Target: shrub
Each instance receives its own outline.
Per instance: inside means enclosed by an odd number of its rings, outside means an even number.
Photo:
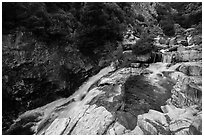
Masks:
[[[172,20],[161,20],[160,23],[161,26],[165,35],[170,36],[174,36],[175,34],[174,24]]]
[[[154,45],[153,44],[154,38],[153,40],[152,36],[148,35],[150,36],[144,37],[140,37],[142,38],[138,41],[137,42],[133,47],[133,53],[137,55],[141,55],[145,54],[150,53],[155,50],[156,50]]]

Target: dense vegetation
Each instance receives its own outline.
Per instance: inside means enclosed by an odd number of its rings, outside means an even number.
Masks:
[[[153,36],[150,35],[146,36],[147,35],[143,36],[138,41],[133,47],[133,50],[134,54],[138,55],[142,55],[153,52],[154,51],[156,51],[156,48],[153,44],[154,41]]]
[[[174,3],[170,2],[165,2],[167,3],[161,3],[157,5],[156,10],[158,14],[157,20],[161,26],[161,27],[166,35],[169,36],[173,36],[175,33],[174,23],[178,23],[181,27],[186,28],[194,27],[198,25],[202,20],[202,3],[198,2],[191,3],[187,2],[178,2]]]
[[[106,52],[104,46],[108,44],[116,47],[116,41],[121,41],[124,32],[129,22],[130,24],[133,17],[130,10],[130,3],[3,3],[2,12],[3,10],[3,64],[2,62],[3,80],[3,130],[7,129],[12,122],[12,120],[16,118],[19,113],[41,106],[61,97],[66,97],[70,95],[85,81],[87,77],[96,73],[99,69],[97,66],[102,53]],[[129,17],[126,16],[128,13]]]
[[[13,121],[19,114],[31,109],[41,106],[59,98],[69,96],[90,76],[96,74],[101,68],[97,66],[99,62],[104,56],[108,56],[118,47],[117,43],[123,41],[123,36],[129,26],[133,26],[133,29],[136,36],[141,37],[141,39],[134,48],[135,54],[144,54],[153,51],[152,38],[158,34],[159,24],[167,36],[174,36],[174,23],[177,23],[186,28],[193,25],[197,24],[197,20],[201,21],[202,9],[200,3],[180,3],[176,4],[168,3],[164,3],[157,4],[156,12],[158,16],[154,15],[148,11],[148,7],[144,11],[145,5],[150,5],[148,2],[142,6],[138,3],[86,3],[82,2],[74,3],[69,2],[67,3],[21,3],[8,3],[4,2],[2,5],[2,60],[2,79],[3,121],[3,132],[11,125]],[[171,7],[173,7],[179,12],[172,12]],[[147,11],[147,15],[142,13]],[[149,36],[150,33],[154,35]]]

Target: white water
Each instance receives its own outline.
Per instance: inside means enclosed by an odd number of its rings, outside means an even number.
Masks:
[[[102,77],[105,75],[106,75],[110,72],[114,71],[114,68],[110,66],[103,68],[99,73],[91,77],[81,86],[79,88],[72,96],[75,98],[77,98],[81,96],[86,94],[88,91],[88,90],[92,84],[93,84],[97,81]]]
[[[163,58],[162,62],[165,63],[171,63],[172,57],[173,54],[171,53],[164,53],[163,55],[162,53],[162,58]]]

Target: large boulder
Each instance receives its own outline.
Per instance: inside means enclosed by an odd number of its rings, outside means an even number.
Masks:
[[[200,62],[185,62],[187,63],[182,63],[178,69],[178,71],[179,71],[189,76],[202,76],[202,63]]]

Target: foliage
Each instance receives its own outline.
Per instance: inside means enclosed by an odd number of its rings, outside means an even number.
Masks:
[[[174,36],[175,32],[174,24],[172,20],[170,20],[166,19],[168,20],[161,20],[160,23],[161,27],[162,25],[161,29],[162,28],[165,35],[170,36]]]
[[[80,25],[76,31],[76,37],[75,37],[80,51],[85,55],[93,58],[96,59],[95,57],[100,54],[102,49],[103,49],[105,44],[111,42],[111,43],[115,43],[117,41],[122,41],[122,35],[125,30],[127,25],[126,18],[125,14],[126,16],[125,10],[121,9],[128,5],[123,5],[115,3],[86,3],[82,9],[81,10]]]
[[[169,22],[168,25],[162,27],[164,28],[164,29],[169,30],[173,29],[172,24],[173,23],[177,23],[182,26],[181,27],[185,28],[189,28],[193,26],[191,25],[199,25],[200,22],[202,22],[202,3],[200,2],[169,2],[165,3],[159,3],[157,6],[157,11],[158,15],[157,19],[161,26],[163,25],[159,22],[162,20],[163,24]],[[173,31],[169,33],[171,34],[170,35],[173,35]],[[165,30],[164,31],[165,34]],[[170,34],[166,34],[168,35]]]
[[[136,55],[143,55],[149,53],[150,53],[155,50],[156,50],[154,45],[153,44],[154,39],[153,38],[151,35],[146,34],[146,36],[144,33],[140,40],[138,40],[136,44],[133,46],[133,53]]]
[[[164,34],[168,36],[173,36],[175,33],[174,25],[174,21],[171,13],[171,7],[169,5],[163,6],[165,5],[158,5],[156,8],[158,16],[157,19],[160,25],[163,30]]]

